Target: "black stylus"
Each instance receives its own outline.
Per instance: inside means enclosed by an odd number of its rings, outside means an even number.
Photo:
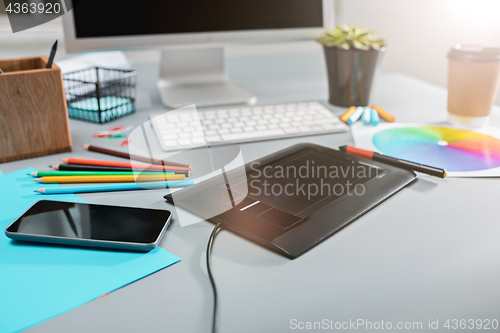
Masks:
[[[47,63],[46,68],[51,68],[54,60],[57,49],[58,44],[58,40],[56,40],[52,47],[48,62]]]
[[[426,165],[402,159],[392,157],[388,156],[375,152],[351,146],[347,145],[339,147],[339,149],[347,154],[371,160],[377,161],[398,167],[405,169],[419,172],[427,174],[433,176],[441,178],[445,178],[447,174],[446,170],[444,169]]]

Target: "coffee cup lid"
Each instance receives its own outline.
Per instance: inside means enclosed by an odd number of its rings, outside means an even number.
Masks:
[[[451,47],[447,55],[448,59],[452,59],[465,62],[489,62],[500,61],[500,47],[486,47],[478,45],[468,45],[456,44],[455,46]]]

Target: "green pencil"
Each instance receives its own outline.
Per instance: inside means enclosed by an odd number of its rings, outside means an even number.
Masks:
[[[39,171],[33,172],[28,174],[35,177],[56,176],[86,176],[109,175],[131,175],[138,174],[136,175],[143,174],[153,175],[157,174],[168,175],[176,174],[173,172],[138,172],[134,173],[133,171]]]

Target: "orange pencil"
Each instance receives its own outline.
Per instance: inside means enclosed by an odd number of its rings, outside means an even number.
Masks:
[[[191,171],[191,168],[187,167],[174,166],[164,165],[156,165],[143,163],[125,162],[111,161],[99,160],[76,158],[65,158],[60,160],[69,164],[88,165],[96,166],[119,167],[124,168],[147,169],[157,170],[176,171]]]
[[[385,110],[380,107],[376,105],[371,105],[371,108],[375,110],[376,110],[380,117],[381,118],[388,122],[393,122],[395,121],[395,117],[391,114]]]
[[[350,106],[347,111],[339,118],[342,122],[346,123],[349,118],[356,109],[356,107],[354,106]]]
[[[111,183],[124,182],[122,183],[131,182],[141,182],[164,181],[181,180],[185,180],[185,175],[181,174],[175,175],[136,175],[138,176],[130,175],[118,175],[100,176],[46,176],[34,179],[34,181],[47,184],[53,183],[57,183],[61,184],[66,183]]]

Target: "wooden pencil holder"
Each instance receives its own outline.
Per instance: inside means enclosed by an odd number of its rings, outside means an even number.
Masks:
[[[0,74],[0,163],[70,151],[72,147],[67,107],[65,97],[61,72],[54,63],[50,69],[45,68],[48,61],[48,57],[42,56],[40,57],[0,60],[0,68],[5,72]]]

